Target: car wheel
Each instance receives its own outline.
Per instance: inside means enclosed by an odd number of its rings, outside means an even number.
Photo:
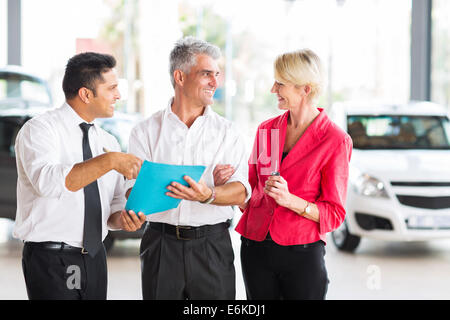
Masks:
[[[115,238],[110,234],[112,233],[108,233],[108,234],[104,240],[103,242],[107,253],[108,252],[109,252],[113,246],[114,244]]]
[[[344,221],[339,228],[332,232],[332,239],[337,248],[340,250],[348,252],[354,252],[356,248],[357,248],[359,244],[361,239],[359,236],[353,235],[349,232],[347,224],[345,220]]]

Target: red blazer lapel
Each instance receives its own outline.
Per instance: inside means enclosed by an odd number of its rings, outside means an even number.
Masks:
[[[321,112],[309,127],[305,131],[291,150],[285,158],[280,167],[280,172],[284,171],[296,163],[300,159],[309,153],[318,145],[322,142],[321,141],[325,136],[326,129],[330,123],[330,121],[323,110],[324,109],[319,109]],[[280,152],[281,156],[284,145],[284,140],[286,132],[287,124],[287,120],[284,128],[284,132],[283,143]]]

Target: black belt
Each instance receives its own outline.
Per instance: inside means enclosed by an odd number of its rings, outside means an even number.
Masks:
[[[88,252],[83,248],[71,246],[63,242],[31,242],[27,241],[26,243],[25,241],[25,246],[34,247],[44,249],[57,251],[72,252],[76,253],[87,254]]]
[[[282,246],[283,245],[279,245],[270,237],[269,233],[263,241],[257,241],[246,238],[242,236],[241,237],[242,242],[243,242],[248,245],[251,244],[261,244],[259,245],[268,244],[280,246]],[[307,248],[319,246],[324,244],[323,240],[319,240],[317,241],[312,243],[302,244],[283,246],[284,247],[292,247]]]
[[[207,236],[208,234],[212,234],[221,232],[225,230],[230,226],[230,222],[229,221],[211,225],[205,225],[196,227],[192,226],[176,226],[164,223],[150,222],[149,225],[150,228],[167,234],[174,235],[179,240],[187,240],[198,239]]]

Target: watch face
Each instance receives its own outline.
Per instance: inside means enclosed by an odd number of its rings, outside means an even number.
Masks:
[[[308,204],[308,205],[305,209],[305,213],[309,214],[311,210],[311,206]]]

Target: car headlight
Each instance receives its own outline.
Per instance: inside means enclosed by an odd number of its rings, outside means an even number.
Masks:
[[[355,190],[358,194],[371,197],[375,197],[388,198],[388,195],[384,187],[384,184],[378,179],[367,174],[360,174],[354,182],[354,186]]]

